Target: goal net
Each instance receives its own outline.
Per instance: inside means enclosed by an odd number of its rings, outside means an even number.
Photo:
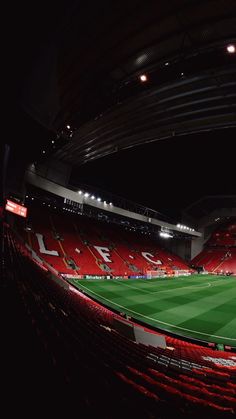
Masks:
[[[161,270],[148,270],[150,271],[146,271],[147,280],[148,279],[150,279],[159,277],[163,277],[165,276],[165,272]]]

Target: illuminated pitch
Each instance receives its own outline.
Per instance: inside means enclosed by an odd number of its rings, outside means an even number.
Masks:
[[[95,299],[114,309],[127,314],[133,318],[139,320],[157,328],[179,335],[217,343],[221,343],[232,346],[236,346],[236,278],[232,277],[208,275],[193,275],[189,277],[181,277],[169,279],[163,279],[159,278],[147,280],[138,279],[134,280],[117,279],[109,280],[86,280],[70,279],[71,283],[90,295]]]

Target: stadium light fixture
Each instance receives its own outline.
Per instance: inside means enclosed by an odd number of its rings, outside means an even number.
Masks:
[[[170,233],[162,231],[159,232],[160,237],[167,238],[172,238],[173,237]]]
[[[140,81],[142,82],[146,82],[147,80],[147,75],[145,74],[143,74],[139,76]]]
[[[66,129],[70,129],[70,125],[65,126],[68,128]]]
[[[80,189],[78,192],[81,196],[82,192]]]
[[[113,205],[111,201],[109,205],[112,206]]]
[[[89,197],[89,193],[86,192],[84,195],[86,198]]]
[[[195,229],[189,227],[181,224],[177,224],[177,228],[190,231],[195,231]]]
[[[227,46],[227,52],[230,53],[235,53],[236,50],[235,45],[231,44]]]
[[[97,199],[98,202],[101,202],[101,198],[99,196]]]
[[[53,144],[56,142],[53,140],[50,142]]]
[[[107,203],[108,202],[104,201],[104,205],[107,205]]]
[[[169,62],[165,62],[165,66],[168,66],[169,64]]]
[[[47,152],[44,150],[41,152],[44,154]]]
[[[92,194],[91,199],[94,200],[95,198],[94,194],[93,196]]]

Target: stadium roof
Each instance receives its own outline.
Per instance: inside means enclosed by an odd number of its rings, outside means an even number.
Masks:
[[[164,0],[144,2],[136,0],[115,2],[103,1],[93,3],[89,1],[82,5],[78,2],[65,4],[53,34],[49,35],[48,40],[34,64],[34,68],[24,87],[22,102],[24,109],[43,125],[63,138],[52,146],[48,141],[48,151],[55,152],[56,157],[73,165],[78,165],[134,145],[182,134],[217,128],[235,126],[236,114],[236,82],[235,78],[236,64],[235,54],[229,54],[226,50],[227,45],[236,43],[235,31],[236,23],[236,5],[234,0],[177,0],[169,2]],[[139,77],[143,74],[147,76],[147,82],[141,82]]]
[[[107,0],[82,2],[62,0],[45,4],[41,2],[15,4],[14,13],[9,3],[9,20],[6,19],[5,46],[3,65],[8,70],[2,87],[6,89],[6,99],[2,97],[5,113],[3,119],[6,132],[4,139],[11,146],[9,170],[6,181],[14,183],[19,190],[23,180],[25,168],[28,163],[44,161],[51,155],[73,166],[73,177],[79,179],[79,169],[89,167],[83,164],[110,154],[117,158],[120,150],[126,150],[134,161],[136,144],[145,144],[140,149],[141,156],[146,143],[155,157],[161,156],[158,161],[159,173],[152,173],[152,180],[172,167],[176,184],[164,189],[159,186],[157,194],[150,185],[150,171],[143,171],[141,182],[149,199],[143,199],[139,184],[137,194],[127,192],[125,197],[165,212],[166,207],[174,208],[192,201],[192,197],[183,201],[182,189],[186,195],[196,191],[195,184],[187,189],[185,181],[179,180],[180,166],[179,161],[184,159],[185,148],[181,148],[181,159],[177,157],[176,171],[173,167],[176,150],[170,140],[183,135],[189,144],[183,170],[191,170],[187,166],[194,153],[199,155],[199,161],[204,158],[206,150],[198,150],[196,145],[191,148],[194,136],[205,140],[209,135],[234,138],[236,115],[236,54],[228,52],[227,47],[236,44],[236,4],[234,0],[160,0],[143,2],[136,0],[113,2]],[[152,146],[162,146],[156,140],[170,137],[167,148],[161,151],[165,156],[153,151]],[[114,183],[108,189],[116,194],[123,195],[124,190],[115,190]],[[224,176],[223,163],[233,171],[234,164],[221,162],[222,176]],[[193,196],[217,192],[209,188]],[[107,189],[107,183],[102,179],[98,186]],[[226,169],[227,185],[233,179]],[[93,178],[97,177],[97,168],[90,173]],[[140,81],[140,75],[146,75],[147,82]],[[82,182],[91,184],[94,182],[84,177]],[[229,188],[219,192],[232,193]],[[165,193],[170,198],[167,203],[164,198]],[[233,152],[228,156],[233,160]],[[145,164],[151,166],[147,158]],[[185,188],[178,187],[182,182]],[[203,184],[199,178],[199,185]]]

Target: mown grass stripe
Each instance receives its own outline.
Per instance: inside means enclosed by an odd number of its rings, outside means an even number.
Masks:
[[[143,286],[143,281],[137,280],[101,280],[97,281],[89,280],[72,280],[71,282],[79,288],[85,289],[87,293],[96,296],[96,299],[116,309],[118,308],[135,318],[144,321],[153,326],[159,327],[182,335],[196,337],[210,341],[235,345],[236,339],[236,332],[234,326],[234,319],[236,319],[236,301],[234,297],[236,294],[236,280],[228,277],[203,276],[193,275],[195,276],[169,280],[152,280],[150,284],[146,281],[144,291]],[[163,291],[163,287],[168,288]]]

